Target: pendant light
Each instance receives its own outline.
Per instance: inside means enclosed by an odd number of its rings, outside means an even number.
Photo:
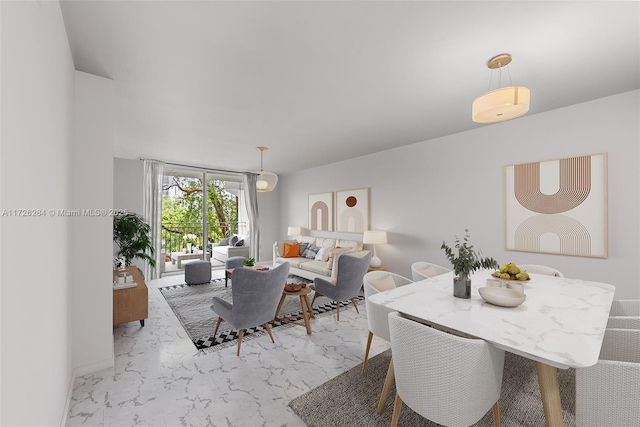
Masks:
[[[478,97],[473,101],[472,108],[472,121],[479,123],[492,123],[504,121],[519,117],[525,114],[529,111],[530,97],[530,89],[520,86],[510,86],[490,91]],[[500,86],[501,80],[502,67],[506,66],[513,60],[509,54],[502,54],[496,56],[489,61],[488,68],[492,70],[497,69],[500,74],[498,86]]]
[[[260,151],[260,169],[258,173],[258,177],[256,183],[256,188],[257,192],[270,192],[276,187],[278,179],[277,175],[273,173],[264,171],[263,166],[263,152],[269,149],[264,146],[259,146],[255,148]]]

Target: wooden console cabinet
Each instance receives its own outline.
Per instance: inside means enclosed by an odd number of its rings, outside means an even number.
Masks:
[[[126,269],[132,276],[137,285],[132,288],[113,290],[113,325],[135,321],[140,321],[142,327],[148,315],[148,289],[141,274],[135,266],[130,266]],[[114,279],[118,272],[114,271]]]

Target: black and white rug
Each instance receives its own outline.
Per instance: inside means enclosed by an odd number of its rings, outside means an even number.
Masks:
[[[214,279],[209,284],[193,285],[181,284],[158,288],[180,322],[197,349],[204,351],[216,351],[220,349],[235,345],[239,333],[226,322],[222,322],[217,335],[212,336],[218,318],[217,314],[210,308],[212,304],[212,297],[216,296],[232,303],[232,283],[229,279],[229,286],[225,288],[224,279]],[[295,297],[287,297],[284,302],[279,315],[295,317],[302,321],[303,318],[299,298]],[[317,298],[313,306],[314,315],[320,316],[332,313],[336,308],[336,303],[323,296]],[[245,330],[242,341],[267,334],[262,325]],[[309,280],[291,275],[287,279],[287,283],[311,283]],[[296,326],[289,323],[277,321],[270,328],[282,328]],[[350,305],[351,301],[341,302],[341,306]],[[310,302],[313,297],[313,291],[308,295]],[[359,297],[358,301],[364,301],[364,297]]]

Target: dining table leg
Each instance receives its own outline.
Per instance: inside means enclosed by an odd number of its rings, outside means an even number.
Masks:
[[[540,362],[536,362],[538,377],[546,423],[547,427],[559,427],[564,425],[563,422],[557,368]]]

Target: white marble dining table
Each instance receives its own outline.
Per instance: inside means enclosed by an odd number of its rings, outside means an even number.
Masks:
[[[493,305],[483,300],[477,289],[484,286],[492,271],[481,270],[473,274],[471,295],[469,299],[453,297],[453,273],[449,273],[373,295],[369,299],[370,303],[379,304],[422,322],[484,340],[502,349],[536,361],[539,382],[547,426],[563,426],[557,372],[558,368],[562,369],[592,366],[597,362],[615,290],[613,285],[583,280],[531,274],[531,280],[525,282],[524,291],[528,298],[518,307],[505,307]]]

